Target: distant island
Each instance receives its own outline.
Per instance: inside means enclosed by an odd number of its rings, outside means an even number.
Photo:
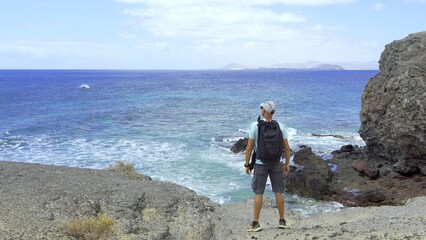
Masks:
[[[367,62],[363,63],[357,62],[352,62],[336,64],[320,62],[316,61],[308,61],[304,63],[280,63],[262,67],[256,66],[244,66],[237,63],[231,63],[221,68],[221,69],[226,70],[257,70],[261,69],[272,70],[378,70],[378,62]]]
[[[314,68],[311,68],[311,70],[346,70],[339,65],[331,64],[322,64]]]

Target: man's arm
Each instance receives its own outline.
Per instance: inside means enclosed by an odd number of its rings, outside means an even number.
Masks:
[[[254,145],[254,139],[249,138],[248,141],[245,153],[245,164],[248,165],[249,165],[251,158],[252,152]],[[247,167],[246,166],[245,171],[248,176],[250,174],[250,170],[249,167]]]
[[[283,169],[283,171],[286,175],[289,171],[290,161],[291,154],[291,151],[289,146],[288,139],[284,139],[283,143],[284,147],[285,157],[285,163]]]

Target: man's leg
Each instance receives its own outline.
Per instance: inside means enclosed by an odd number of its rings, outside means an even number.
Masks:
[[[284,219],[285,210],[284,201],[284,197],[282,193],[276,192],[275,191],[275,195],[277,207],[279,211],[279,213],[280,219]]]
[[[280,220],[279,223],[279,227],[284,229],[286,224],[284,219],[285,209],[283,191],[284,193],[283,172],[283,164],[281,163],[273,166],[274,167],[271,166],[270,178],[271,180],[272,189],[275,195],[277,207],[279,211]]]
[[[255,164],[254,168],[254,172],[252,182],[252,188],[255,195],[254,199],[253,220],[257,222],[259,220],[263,202],[263,193],[264,193],[268,175],[266,169],[266,167],[262,165]]]
[[[259,221],[261,209],[262,209],[263,199],[263,195],[261,194],[255,194],[254,201],[254,209],[253,220],[257,222]]]
[[[264,166],[259,165],[255,164],[253,177],[252,182],[252,188],[255,195],[254,199],[253,216],[253,222],[248,226],[247,230],[250,232],[256,232],[262,230],[261,226],[258,222],[260,217],[260,213],[262,208],[263,200],[263,194],[264,192],[267,179],[267,174],[265,170]]]

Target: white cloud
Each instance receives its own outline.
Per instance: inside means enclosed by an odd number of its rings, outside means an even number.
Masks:
[[[227,42],[232,44],[236,41],[253,42],[267,41],[274,38],[275,41],[295,39],[292,33],[297,32],[296,39],[300,31],[302,24],[307,22],[307,17],[298,12],[291,12],[270,7],[268,6],[274,4],[309,6],[315,6],[337,4],[349,4],[358,0],[235,0],[231,1],[225,0],[115,0],[119,2],[133,4],[124,13],[131,18],[126,25],[135,27],[134,31],[138,31],[144,34],[149,34],[157,39],[152,41],[161,41],[168,39],[187,41],[195,43],[221,44]],[[341,30],[345,27],[327,26],[323,25],[315,30],[320,31]]]
[[[233,61],[239,62],[244,65],[266,65],[281,62],[303,62],[309,58],[315,60],[341,60],[342,55],[353,55],[355,59],[360,59],[365,52],[361,51],[361,47],[369,47],[368,43],[360,44],[352,54],[347,54],[348,49],[352,49],[352,45],[340,37],[339,31],[347,31],[346,26],[336,21],[329,24],[319,24],[305,14],[309,12],[305,10],[307,6],[311,7],[335,4],[348,4],[357,1],[353,0],[212,0],[115,0],[119,2],[129,4],[123,12],[126,18],[124,21],[125,29],[117,30],[116,35],[121,42],[110,43],[100,42],[81,42],[75,41],[61,42],[45,41],[47,42],[28,41],[0,42],[0,65],[7,62],[10,56],[17,60],[19,56],[34,63],[50,61],[54,63],[79,67],[104,62],[106,67],[116,68],[120,65],[126,68],[159,68],[171,66],[175,68],[214,67]],[[286,5],[300,6],[291,8]]]
[[[124,14],[136,18],[132,25],[149,32],[155,36],[159,37],[180,38],[193,41],[221,42],[228,41],[233,41],[236,39],[248,39],[268,38],[271,34],[265,31],[272,29],[281,32],[288,32],[289,30],[285,28],[286,24],[293,23],[300,23],[304,22],[306,18],[301,15],[286,12],[282,13],[278,13],[265,9],[247,8],[242,10],[238,8],[217,6],[215,7],[207,6],[209,7],[193,6],[189,7],[163,8],[152,7],[148,8],[135,8],[126,10]]]
[[[345,4],[356,2],[355,0],[206,0],[115,0],[119,2],[131,4],[124,14],[131,19],[127,22],[128,26],[133,27],[130,31],[134,34],[140,33],[138,48],[147,51],[155,50],[168,51],[176,56],[180,55],[186,59],[210,59],[215,58],[226,59],[262,61],[268,64],[272,64],[276,61],[281,62],[284,58],[304,61],[301,52],[308,52],[322,56],[326,56],[326,52],[344,49],[339,43],[339,39],[333,39],[335,34],[330,34],[331,39],[327,39],[326,34],[333,32],[346,30],[345,26],[339,25],[321,25],[308,22],[309,18],[300,11],[290,12],[287,7],[276,8],[275,4],[309,7],[337,4]],[[187,60],[189,65],[191,60]]]
[[[421,3],[426,3],[426,0],[403,0],[406,2]]]
[[[379,11],[383,10],[385,7],[385,5],[381,3],[377,3],[379,2],[375,3],[371,5],[372,9]]]
[[[355,2],[359,0],[235,0],[231,1],[227,0],[172,0],[174,1],[166,0],[116,0],[117,2],[121,2],[131,4],[144,4],[150,6],[166,6],[170,7],[183,6],[201,6],[218,5],[225,6],[223,5],[244,6],[265,5],[280,4],[288,5],[309,6],[319,6],[323,5],[344,4]]]

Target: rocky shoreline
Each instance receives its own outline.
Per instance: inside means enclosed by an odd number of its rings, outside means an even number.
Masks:
[[[114,223],[112,228],[102,239],[272,239],[284,237],[291,239],[424,239],[426,235],[425,225],[426,221],[426,197],[410,199],[405,206],[389,207],[348,208],[336,213],[324,213],[308,218],[301,219],[289,208],[286,213],[288,228],[284,230],[277,229],[277,210],[273,207],[270,199],[266,199],[260,220],[265,230],[258,233],[247,233],[245,228],[251,217],[252,205],[251,201],[224,206],[220,206],[209,199],[198,195],[193,191],[176,184],[151,180],[147,177],[131,178],[106,170],[83,169],[24,163],[0,162],[0,239],[77,239],[65,233],[66,222],[85,216],[96,216],[100,211],[110,217]]]
[[[410,198],[421,196],[426,196],[426,175],[420,172],[412,171],[399,165],[394,165],[384,160],[380,161],[371,161],[368,157],[365,147],[361,148],[357,146],[347,145],[341,147],[341,149],[333,152],[334,157],[326,161],[313,153],[311,148],[304,145],[294,153],[293,164],[290,169],[290,173],[285,178],[287,191],[302,196],[313,198],[318,200],[333,201],[341,203],[345,206],[350,207],[359,207],[389,205],[403,205]],[[248,139],[239,139],[231,149],[235,153],[244,150]]]
[[[426,176],[420,173],[408,174],[401,174],[398,168],[386,162],[371,162],[365,153],[365,149],[357,146],[345,145],[339,150],[334,152],[334,157],[326,161],[315,155],[309,147],[302,148],[294,155],[294,161],[296,165],[303,166],[303,170],[296,168],[292,168],[288,178],[287,190],[296,193],[300,195],[322,200],[339,202],[346,206],[351,207],[362,206],[401,205],[405,203],[408,199],[419,196],[426,196]],[[331,170],[330,165],[335,167],[334,171]]]

